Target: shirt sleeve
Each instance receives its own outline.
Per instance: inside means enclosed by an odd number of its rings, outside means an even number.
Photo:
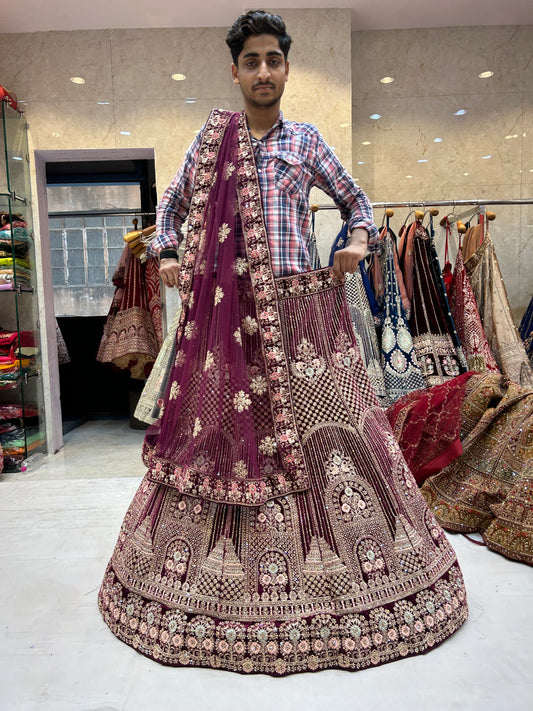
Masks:
[[[314,173],[315,184],[334,200],[341,213],[342,218],[348,225],[350,231],[356,228],[364,228],[368,234],[368,250],[372,252],[378,250],[380,245],[378,229],[374,223],[372,206],[366,194],[357,184],[341,163],[336,155],[317,131],[315,153],[316,161]]]
[[[193,193],[197,162],[198,158],[202,132],[199,132],[186,154],[183,164],[170,185],[165,191],[157,208],[156,219],[156,237],[148,244],[146,253],[148,257],[157,257],[162,250],[172,248],[177,250],[182,239],[181,228],[187,218]]]

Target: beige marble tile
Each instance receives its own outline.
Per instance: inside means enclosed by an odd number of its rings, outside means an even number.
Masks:
[[[351,65],[350,61],[351,23],[350,9],[333,9],[307,8],[298,10],[288,9],[272,10],[283,16],[287,29],[293,40],[289,55],[290,69],[290,80],[300,83],[351,83]]]
[[[516,50],[520,58],[520,62],[522,70],[522,90],[525,92],[531,92],[533,85],[533,24],[520,26],[515,39]]]
[[[2,36],[2,83],[13,88],[19,99],[29,101],[90,101],[109,100],[112,93],[112,80],[110,34],[107,30],[98,31],[42,32],[27,34],[10,34]],[[69,79],[75,75],[84,78],[86,83],[82,85],[73,84]]]
[[[332,147],[347,170],[351,171],[351,151],[350,86],[343,84],[316,85],[291,83],[287,88],[282,101],[282,110],[285,118],[299,122],[308,122],[317,126],[327,143]]]
[[[522,132],[520,137],[521,147],[521,154],[522,182],[524,189],[523,198],[528,198],[533,199],[533,91],[522,93],[522,109],[523,113]],[[533,75],[532,75],[530,88],[533,88]]]
[[[99,105],[94,101],[60,101],[54,102],[32,101],[27,104],[27,117],[34,150],[66,150],[96,148],[116,148],[114,110],[112,105]]]
[[[233,84],[231,77],[231,55],[225,42],[226,30],[222,28],[162,28],[158,29],[112,30],[111,37],[114,99],[119,100],[136,100],[140,103],[161,100],[176,100],[194,97],[205,100],[211,100],[232,96]],[[186,74],[185,81],[174,81],[170,76],[176,73]]]
[[[375,185],[395,185],[408,179],[417,187],[428,186],[439,188],[449,185],[489,183],[520,182],[521,150],[521,135],[523,131],[523,114],[521,93],[507,94],[505,104],[498,95],[479,95],[440,97],[432,97],[430,105],[422,100],[407,98],[360,101],[354,106],[352,130],[354,161],[365,160],[365,168],[361,171],[367,178],[372,169]],[[468,112],[461,116],[452,115],[459,105]],[[375,122],[368,117],[376,112],[383,117]],[[518,138],[506,139],[509,134],[516,134]],[[364,146],[364,141],[370,141],[372,145]],[[441,142],[435,142],[434,138],[442,138]]]
[[[194,139],[197,131],[201,129],[214,107],[231,110],[240,110],[243,104],[238,101],[225,100],[217,100],[215,105],[211,100],[200,100],[193,104],[187,104],[184,100],[158,102],[158,110],[154,110],[148,102],[142,103],[132,100],[116,101],[114,105],[116,119],[115,130],[115,139],[118,148],[142,147],[155,148],[157,190],[159,198],[169,184],[180,167],[186,151]],[[128,131],[132,135],[122,135],[120,131]]]
[[[380,98],[511,92],[521,91],[523,87],[522,73],[528,62],[527,53],[531,54],[531,45],[526,49],[530,33],[516,26],[499,26],[495,27],[454,27],[425,29],[369,31],[352,33],[352,69],[354,96],[361,98]],[[488,70],[495,74],[489,79],[480,79],[478,74]],[[385,76],[391,76],[395,81],[390,84],[381,84],[380,79]]]

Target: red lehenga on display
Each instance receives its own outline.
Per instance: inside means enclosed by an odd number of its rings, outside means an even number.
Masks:
[[[143,454],[148,470],[127,513],[98,597],[102,615],[115,635],[145,655],[167,665],[212,667],[240,672],[279,675],[332,668],[355,670],[427,651],[450,636],[466,620],[467,608],[463,579],[452,548],[423,500],[373,391],[356,344],[342,285],[325,269],[279,278],[273,276],[252,146],[244,115],[214,110],[204,131],[189,221],[190,229],[180,274],[181,318],[176,337],[176,352],[160,418],[147,432]]]

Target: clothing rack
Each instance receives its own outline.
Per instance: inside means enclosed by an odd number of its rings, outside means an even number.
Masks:
[[[48,214],[48,218],[75,217],[82,217],[129,216],[133,216],[146,217],[150,216],[155,217],[155,212],[146,212],[134,210],[123,210],[119,211],[111,210],[102,210],[98,211],[75,211],[53,212]]]
[[[486,200],[482,199],[474,199],[472,200],[454,200],[432,201],[404,202],[377,202],[371,203],[373,208],[377,209],[388,208],[394,208],[437,207],[478,206],[483,207],[489,205],[510,205],[533,204],[533,199]],[[314,204],[309,207],[313,213],[319,210],[339,209],[333,204],[322,205]]]

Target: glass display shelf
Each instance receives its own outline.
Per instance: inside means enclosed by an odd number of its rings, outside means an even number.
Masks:
[[[31,203],[30,178],[26,122],[24,116],[4,102],[0,102],[0,137],[2,141],[0,148],[0,455],[0,469],[3,473],[21,470],[27,457],[35,452],[46,451],[43,381],[40,376],[42,368],[36,287],[37,283]]]

